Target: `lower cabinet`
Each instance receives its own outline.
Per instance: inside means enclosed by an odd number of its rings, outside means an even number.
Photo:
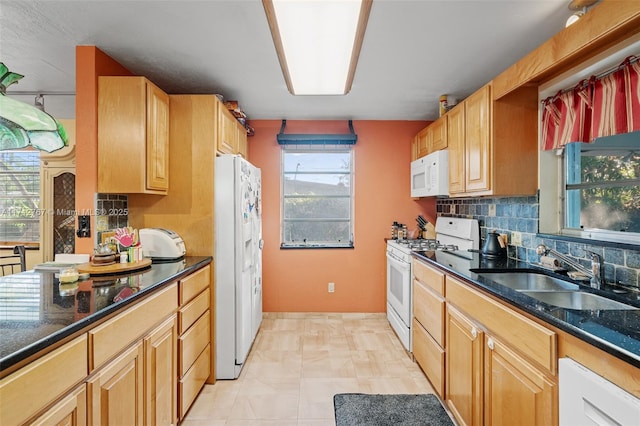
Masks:
[[[176,315],[174,314],[159,325],[100,369],[86,381],[89,398],[89,417],[91,425],[168,425],[177,424],[176,396],[177,392],[176,373]]]
[[[447,277],[447,286],[451,299],[447,299],[446,351],[446,403],[460,425],[552,425],[558,423],[558,407],[557,380],[554,373],[557,363],[555,333],[545,329],[515,311],[503,310],[504,306],[486,296],[470,289],[460,281]],[[520,334],[542,342],[535,351],[518,344],[517,339],[509,340],[502,337],[510,335],[515,330]],[[492,322],[501,317],[501,322]]]
[[[180,305],[178,311],[178,359],[177,366],[178,388],[178,419],[182,420],[195,400],[211,373],[211,320],[210,302],[211,292],[209,287],[211,268],[205,267],[186,279],[179,282]]]
[[[159,326],[148,336],[144,340],[145,374],[145,424],[150,426],[157,425],[166,425],[177,424],[177,391],[176,368],[177,361],[176,350],[176,336],[177,326],[176,315],[173,315]]]
[[[486,334],[485,338],[484,369],[485,425],[549,425],[557,423],[557,407],[555,403],[557,396],[556,385],[537,369],[499,340]]]
[[[0,425],[8,426],[28,424],[81,426],[85,425],[146,426],[176,425],[183,418],[211,374],[212,352],[210,297],[210,265],[205,267],[168,285],[103,322],[88,329],[79,336],[0,380]]]
[[[82,383],[69,393],[65,397],[29,424],[37,426],[83,426],[87,425],[87,399],[86,384]]]
[[[144,354],[143,343],[140,341],[126,350],[99,370],[87,382],[87,388],[89,397],[88,406],[88,414],[91,425],[142,425],[144,420],[144,384]]]
[[[483,333],[475,323],[450,305],[447,308],[447,333],[446,384],[447,394],[446,401],[449,408],[459,423],[463,425],[482,425],[483,405],[482,382],[483,367]]]

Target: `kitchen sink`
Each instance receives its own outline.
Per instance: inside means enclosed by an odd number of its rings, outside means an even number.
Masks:
[[[570,282],[543,274],[528,272],[494,272],[492,273],[479,273],[479,277],[487,278],[500,284],[518,291],[531,290],[543,290],[547,291],[554,290],[578,290],[579,286]]]
[[[569,309],[584,310],[635,310],[639,308],[612,300],[590,293],[579,291],[521,291],[521,293],[529,296],[550,305]]]

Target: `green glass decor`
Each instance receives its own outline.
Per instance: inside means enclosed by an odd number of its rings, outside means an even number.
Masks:
[[[51,152],[62,148],[68,144],[68,139],[63,125],[45,112],[33,106],[6,96],[6,89],[12,84],[24,77],[19,74],[10,72],[4,63],[0,63],[0,150],[20,149],[28,146],[32,146],[40,150]]]

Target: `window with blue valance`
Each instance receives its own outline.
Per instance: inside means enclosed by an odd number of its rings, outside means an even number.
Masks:
[[[282,125],[280,131],[277,135],[278,144],[283,145],[354,145],[357,141],[357,136],[354,130],[352,120],[348,121],[350,133],[346,134],[285,134],[286,120],[282,120]]]

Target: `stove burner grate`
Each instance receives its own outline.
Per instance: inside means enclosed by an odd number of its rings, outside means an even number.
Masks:
[[[407,247],[413,251],[433,251],[437,250],[446,251],[455,251],[459,250],[458,246],[453,244],[445,244],[441,243],[437,240],[433,239],[397,239],[397,243]]]

